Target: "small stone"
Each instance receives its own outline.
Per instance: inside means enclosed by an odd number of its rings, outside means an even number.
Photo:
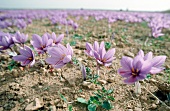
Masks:
[[[77,58],[77,60],[81,62],[83,59],[81,58]]]
[[[127,50],[125,50],[124,53],[124,55],[128,56],[133,58],[134,56],[135,55],[131,52]]]
[[[98,80],[98,82],[102,84],[106,84],[108,82],[104,80]]]
[[[135,107],[134,111],[142,111],[141,108]]]
[[[108,77],[107,82],[112,83],[114,82],[114,78],[109,78]]]
[[[152,109],[156,109],[157,107],[157,105],[156,104],[152,104]]]
[[[87,87],[90,89],[95,89],[95,85],[93,84],[91,84]]]
[[[155,102],[156,105],[157,103],[157,105],[161,102],[157,99]]]
[[[50,106],[50,111],[56,111],[56,106],[54,105],[52,106]]]
[[[34,101],[27,105],[27,107],[25,109],[26,111],[30,111],[37,110],[42,107],[43,107],[43,102],[41,102],[37,97]]]
[[[61,89],[62,91],[63,92],[67,92],[71,90],[70,88],[66,87],[65,87]]]
[[[91,84],[91,82],[89,82],[83,81],[83,85],[82,83],[83,86],[87,86]]]
[[[129,109],[126,111],[133,111],[133,109]]]
[[[5,81],[7,79],[3,78],[2,77],[1,81]]]

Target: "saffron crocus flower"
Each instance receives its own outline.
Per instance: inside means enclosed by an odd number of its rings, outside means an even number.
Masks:
[[[115,53],[115,48],[113,48],[109,50],[108,49],[107,53],[104,46],[101,50],[100,48],[98,52],[96,51],[94,51],[94,56],[98,63],[105,66],[109,66],[113,63],[111,62],[116,58],[114,57],[113,57]]]
[[[32,50],[30,50],[32,49],[27,46],[23,46],[25,47],[20,49],[20,53],[21,55],[14,56],[13,59],[13,60],[21,62],[21,65],[24,66],[28,65],[32,66],[35,62],[34,54]]]
[[[12,36],[12,38],[15,44],[16,43],[23,44],[27,41],[28,37],[28,35],[26,35],[22,33],[21,34],[18,30],[17,32],[14,36],[13,38]]]
[[[50,40],[51,39],[52,39],[54,44],[57,45],[60,43],[61,43],[62,39],[63,41],[64,35],[65,34],[60,34],[57,38],[56,35],[53,31],[53,33],[51,35],[47,33],[47,34]]]
[[[46,60],[47,63],[53,65],[54,68],[60,68],[64,66],[66,64],[70,62],[71,62],[72,54],[73,56],[73,51],[70,45],[68,44],[67,43],[66,47],[61,44],[59,44],[58,47],[53,47],[49,48],[47,52],[51,57],[48,57]]]
[[[100,47],[99,44],[96,40],[93,45],[93,47],[90,43],[86,42],[86,48],[85,53],[89,56],[94,56],[93,52],[95,52],[93,51],[99,52],[99,49],[103,49],[105,46],[104,42],[103,40],[100,44]]]
[[[44,34],[42,37],[42,39],[39,35],[35,34],[32,36],[32,40],[31,43],[36,50],[39,54],[42,54],[47,51],[48,48],[52,46],[53,40],[48,38],[48,36]]]
[[[152,66],[151,62],[147,61],[144,61],[142,57],[138,55],[139,56],[137,56],[133,59],[129,57],[124,56],[121,60],[121,64],[122,68],[119,69],[118,72],[122,77],[127,78],[123,81],[127,84],[132,84],[140,80],[141,80],[145,79],[147,75],[150,71],[152,67]]]
[[[74,30],[77,30],[78,26],[78,24],[77,23],[73,23],[72,26]]]
[[[14,43],[10,34],[8,34],[6,35],[2,37],[1,36],[0,43],[0,50],[5,50],[12,47],[14,44]]]
[[[166,56],[155,56],[153,59],[153,54],[154,53],[150,52],[145,55],[144,54],[144,53],[141,49],[138,53],[138,55],[140,55],[144,60],[145,62],[147,60],[151,62],[152,66],[151,70],[150,71],[151,74],[161,73],[160,72],[165,68],[161,66],[164,64],[164,63],[166,59]]]

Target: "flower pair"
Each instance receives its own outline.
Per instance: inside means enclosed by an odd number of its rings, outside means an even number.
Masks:
[[[86,48],[85,53],[90,56],[95,58],[97,62],[98,63],[105,66],[109,66],[113,63],[111,62],[116,58],[114,57],[113,57],[115,53],[115,48],[113,48],[109,50],[106,52],[105,45],[103,41],[102,41],[100,45],[99,44],[99,43],[95,41],[93,45],[93,47],[90,43],[86,43]]]

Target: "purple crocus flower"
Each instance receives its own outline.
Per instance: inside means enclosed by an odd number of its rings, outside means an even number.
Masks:
[[[78,26],[78,24],[77,23],[73,23],[72,26],[74,30],[77,30]]]
[[[53,40],[48,38],[48,37],[45,33],[42,37],[42,39],[39,35],[35,34],[32,36],[32,40],[31,43],[35,49],[36,49],[39,54],[42,54],[47,51],[48,48],[52,46]]]
[[[73,50],[69,44],[66,45],[66,47],[61,44],[59,44],[58,47],[53,47],[49,48],[47,52],[51,57],[48,57],[46,60],[46,62],[54,66],[54,68],[60,68],[64,66],[66,64],[72,61],[71,60],[73,54]]]
[[[164,64],[164,63],[166,59],[166,56],[155,56],[153,59],[153,54],[154,53],[150,52],[145,55],[144,54],[143,50],[141,50],[138,52],[138,56],[139,54],[144,60],[145,62],[146,60],[151,62],[152,66],[151,70],[150,71],[151,74],[161,73],[160,72],[165,68],[161,66]]]
[[[54,32],[50,35],[48,32],[47,34],[50,40],[51,39],[52,39],[54,44],[57,45],[60,43],[61,43],[62,39],[63,41],[64,35],[65,34],[60,34],[57,38],[56,35]]]
[[[107,53],[104,46],[101,50],[100,48],[98,52],[96,51],[94,51],[94,56],[98,63],[105,66],[109,66],[113,63],[111,62],[116,58],[114,57],[113,57],[115,53],[115,48],[113,48],[109,50],[108,49]]]
[[[129,57],[124,56],[121,60],[122,69],[121,67],[118,71],[118,72],[121,76],[127,78],[123,81],[127,84],[131,84],[137,82],[137,81],[145,79],[147,75],[150,71],[152,67],[152,66],[151,62],[147,61],[144,61],[142,57],[138,55],[139,56],[137,56],[133,59]]]
[[[34,54],[30,47],[26,46],[23,46],[25,47],[20,49],[20,53],[21,55],[14,56],[13,58],[16,62],[17,61],[21,62],[21,65],[24,66],[28,65],[32,66],[35,62]]]
[[[15,44],[16,43],[23,44],[27,41],[28,37],[28,35],[26,35],[22,33],[21,34],[18,30],[17,32],[14,36],[13,38],[12,36],[12,38]]]
[[[0,38],[0,50],[5,50],[12,47],[14,44],[14,43],[10,34],[8,34]]]
[[[86,48],[85,53],[89,56],[94,56],[93,52],[96,51],[98,54],[99,50],[99,49],[103,49],[105,46],[104,41],[101,42],[99,46],[99,44],[96,40],[93,45],[93,47],[90,43],[86,42]]]

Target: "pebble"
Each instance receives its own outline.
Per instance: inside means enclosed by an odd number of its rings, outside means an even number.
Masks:
[[[126,111],[133,111],[133,109],[129,109]]]
[[[1,81],[5,81],[7,79],[3,78],[2,77]]]
[[[152,109],[156,109],[157,107],[157,105],[153,103],[152,105]]]
[[[81,85],[86,86],[88,86],[92,83],[90,82],[83,81],[83,84]]]
[[[107,82],[112,83],[114,82],[114,78],[109,78],[108,77]]]
[[[42,107],[43,107],[43,103],[44,102],[40,101],[37,97],[34,101],[27,105],[28,106],[24,109],[27,111],[30,111],[37,110]]]
[[[106,84],[108,82],[104,80],[98,80],[98,82],[102,84]]]
[[[135,106],[134,111],[142,111],[141,108],[136,107]]]
[[[128,56],[133,58],[134,56],[135,55],[131,52],[127,50],[125,50],[124,53],[124,55]]]
[[[56,106],[54,105],[52,106],[50,106],[50,111],[56,111]]]

